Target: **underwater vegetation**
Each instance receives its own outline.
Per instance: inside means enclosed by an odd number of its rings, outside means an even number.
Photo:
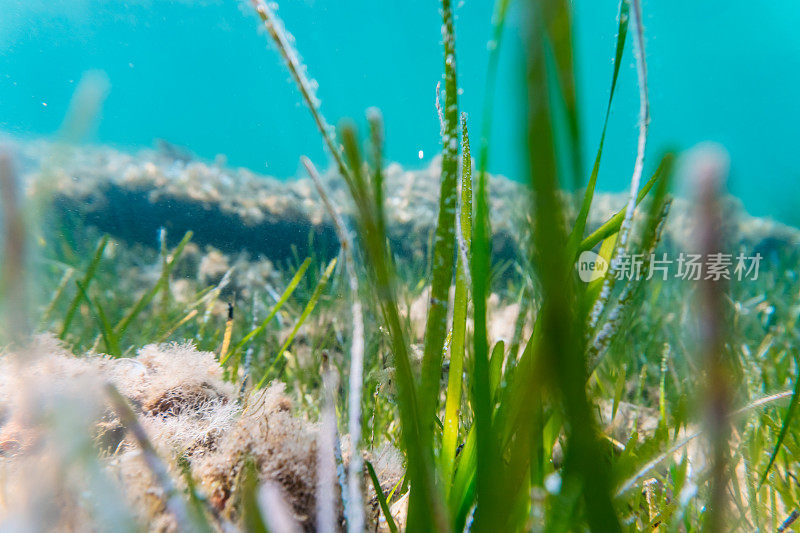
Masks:
[[[478,127],[459,111],[456,27],[450,0],[442,0],[443,83],[435,90],[443,143],[440,161],[418,175],[386,166],[381,112],[368,109],[364,134],[348,119],[333,128],[324,116],[312,82],[273,4],[252,0],[252,5],[299,91],[331,157],[332,169],[321,174],[313,161],[298,154],[310,181],[268,196],[256,177],[194,162],[118,161],[86,148],[81,169],[58,157],[33,180],[31,198],[21,199],[10,158],[0,157],[4,239],[2,289],[6,344],[0,363],[0,519],[7,530],[300,531],[673,531],[788,530],[798,516],[800,436],[794,419],[798,397],[798,232],[787,228],[750,231],[723,190],[728,161],[718,148],[703,145],[681,160],[692,198],[672,199],[678,154],[666,152],[655,165],[647,165],[648,77],[641,1],[621,0],[606,120],[611,112],[620,63],[628,47],[634,50],[639,86],[639,137],[632,156],[630,189],[612,210],[596,189],[605,138],[604,130],[587,180],[583,179],[569,1],[531,0],[525,6],[528,36],[525,82],[528,176],[525,186],[511,186],[487,173],[495,74],[510,0],[496,1],[484,114]],[[405,180],[422,178],[431,208],[410,210],[413,194],[402,197]],[[25,205],[45,205],[40,222],[25,219]],[[676,255],[679,276],[667,277],[665,256]],[[156,249],[148,245],[162,220]]]

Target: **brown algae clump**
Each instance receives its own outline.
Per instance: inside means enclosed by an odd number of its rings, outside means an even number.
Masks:
[[[294,520],[305,530],[313,529],[315,521],[317,464],[317,425],[293,415],[293,407],[280,382],[254,392],[240,406],[234,385],[224,381],[221,368],[212,353],[198,351],[190,344],[147,345],[133,358],[112,359],[101,356],[74,357],[50,337],[40,337],[31,347],[17,354],[6,354],[0,362],[0,472],[0,523],[42,530],[58,528],[85,529],[106,525],[139,527],[145,524],[150,531],[173,531],[183,527],[169,503],[174,496],[153,469],[146,453],[122,422],[103,391],[107,383],[115,386],[126,400],[175,488],[183,496],[189,474],[196,492],[205,497],[206,514],[219,526],[239,523],[247,467],[255,467],[259,483],[278,488]],[[390,468],[392,478],[383,480],[388,485],[397,483],[401,470]]]

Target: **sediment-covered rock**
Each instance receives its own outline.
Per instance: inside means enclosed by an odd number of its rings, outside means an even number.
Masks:
[[[83,147],[70,149],[55,159],[52,145],[40,142],[14,145],[32,189],[47,187],[53,207],[66,221],[78,219],[122,240],[156,246],[158,229],[164,227],[173,244],[187,231],[194,231],[194,242],[202,247],[208,245],[228,254],[244,251],[276,261],[291,257],[295,250],[303,256],[313,252],[325,258],[337,254],[338,244],[334,228],[311,181],[306,178],[282,181],[248,171],[176,156],[162,149],[126,153],[107,147]],[[437,158],[426,168],[411,171],[392,163],[385,168],[385,188],[387,228],[395,253],[404,258],[425,259],[438,209],[440,163]],[[496,260],[516,259],[529,234],[529,189],[524,185],[501,176],[490,176],[490,210],[493,233],[493,253]],[[726,232],[734,248],[742,245],[753,251],[784,249],[800,244],[800,230],[769,220],[749,216],[737,198],[725,198]],[[692,243],[693,219],[690,202],[679,198],[674,201],[664,234],[665,245],[686,250]],[[587,228],[595,229],[626,204],[625,193],[596,193]],[[334,202],[348,218],[353,212],[343,180],[332,170],[322,176]]]

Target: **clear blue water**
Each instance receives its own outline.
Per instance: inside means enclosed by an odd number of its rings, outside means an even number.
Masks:
[[[98,68],[107,74],[111,87],[94,140],[127,148],[152,145],[154,139],[162,138],[209,158],[225,153],[230,164],[285,178],[298,174],[298,157],[304,153],[323,163],[325,158],[319,139],[294,87],[247,5],[236,0],[50,0],[0,0],[0,131],[23,136],[53,135],[61,123],[74,87],[85,71]],[[661,150],[669,146],[684,148],[708,139],[725,145],[732,156],[730,186],[752,212],[798,223],[793,207],[798,198],[797,126],[800,118],[796,97],[800,79],[800,1],[757,2],[738,0],[649,0],[644,3],[652,101],[652,122],[648,162],[653,167]],[[388,157],[410,167],[424,165],[438,150],[438,123],[434,107],[434,88],[441,75],[439,4],[433,0],[297,0],[281,2],[280,14],[293,35],[312,76],[319,82],[323,111],[332,123],[343,117],[361,117],[368,106],[379,106],[386,119]],[[575,0],[577,54],[585,163],[590,166],[599,135],[608,90],[615,35],[616,0]],[[512,15],[502,59],[490,170],[523,180],[521,92],[522,68],[519,18]],[[466,0],[457,10],[458,59],[463,108],[469,113],[473,132],[479,129],[492,1]],[[619,191],[627,185],[634,159],[638,103],[632,54],[627,50],[600,177],[602,189]]]

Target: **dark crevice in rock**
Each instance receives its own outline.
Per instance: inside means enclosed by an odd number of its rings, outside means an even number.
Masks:
[[[274,261],[280,261],[292,257],[294,247],[300,256],[306,256],[313,252],[324,257],[332,257],[337,254],[339,245],[333,225],[328,223],[316,224],[300,216],[267,219],[254,224],[246,224],[237,214],[224,212],[217,204],[206,204],[176,197],[162,197],[151,201],[149,190],[124,188],[109,182],[93,195],[98,200],[62,195],[55,196],[54,207],[60,213],[75,213],[85,222],[125,242],[156,246],[159,227],[166,228],[170,246],[176,244],[188,230],[194,232],[193,241],[201,246],[210,245],[226,253],[235,253],[245,250],[255,255],[261,255]]]

